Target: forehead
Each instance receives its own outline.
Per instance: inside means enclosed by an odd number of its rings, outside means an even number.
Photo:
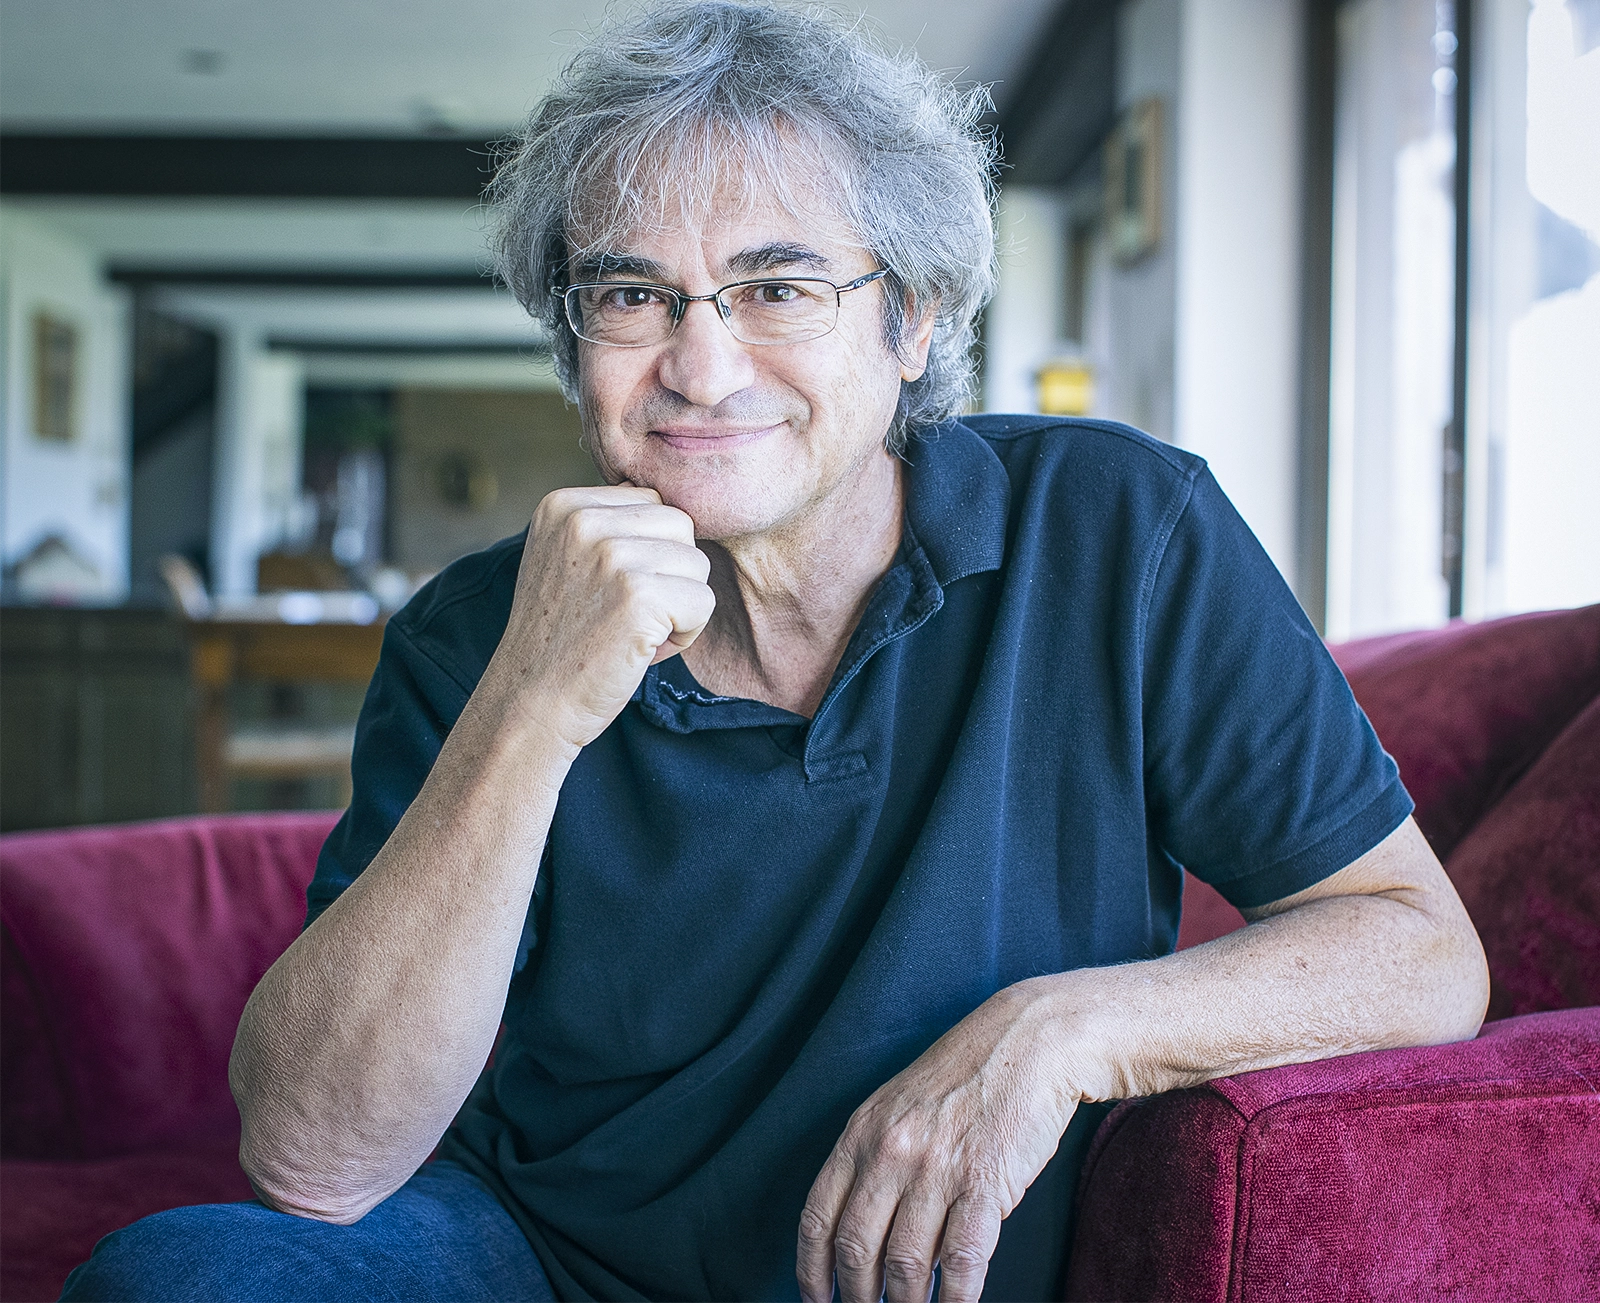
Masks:
[[[765,141],[738,140],[725,132],[702,132],[658,145],[643,157],[616,160],[579,193],[568,226],[568,245],[573,264],[597,265],[621,258],[677,264],[702,260],[707,267],[728,268],[752,250],[783,246],[809,250],[830,262],[842,262],[867,245],[848,217],[845,195],[824,153],[784,131]]]

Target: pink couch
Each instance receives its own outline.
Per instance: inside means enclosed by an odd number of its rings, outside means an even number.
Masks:
[[[1381,1053],[1259,1072],[1120,1106],[1101,1128],[1087,1167],[1067,1295],[1076,1299],[1600,1298],[1600,773],[1600,606],[1352,644],[1335,650],[1417,800],[1420,818],[1486,940],[1494,983],[1490,1023],[1475,1043]],[[240,1009],[260,974],[297,932],[315,854],[333,814],[222,817],[1,838],[0,1067],[0,1300],[48,1300],[101,1234],[164,1206],[249,1197],[234,1155],[238,1125],[226,1084],[226,1059]],[[1242,923],[1222,898],[1191,881],[1181,943],[1194,944]]]
[[[1600,606],[1350,643],[1334,651],[1418,804],[1417,817],[1471,913],[1485,944],[1491,972],[1489,1021],[1477,1041],[1444,1047],[1371,1053],[1253,1073],[1119,1106],[1103,1124],[1086,1165],[1067,1296],[1085,1300],[1175,1299],[1246,1303],[1286,1300],[1571,1300],[1600,1298],[1600,778]],[[1202,942],[1243,923],[1221,897],[1191,880],[1179,944]]]
[[[315,814],[205,817],[135,825],[0,837],[0,1299],[16,1303],[55,1299],[67,1274],[102,1235],[149,1213],[184,1204],[248,1199],[252,1193],[237,1163],[238,1119],[227,1084],[226,1064],[240,1012],[255,983],[299,931],[316,854],[337,815]]]

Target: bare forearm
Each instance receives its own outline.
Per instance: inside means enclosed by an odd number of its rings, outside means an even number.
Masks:
[[[244,1124],[241,1160],[262,1198],[288,1211],[335,1221],[352,1221],[399,1186],[425,1158],[469,1091],[493,1043],[555,799],[573,752],[534,731],[510,727],[488,692],[476,696],[451,734],[420,794],[372,864],[273,966],[246,1006],[229,1069]]]
[[[1465,1039],[1475,1034],[1484,1011],[1488,985],[1480,946],[1463,914],[1432,912],[1391,897],[1366,895],[1315,900],[1202,946],[1154,961],[1035,979],[1045,1024],[1088,1099],[1117,1098],[1155,1093],[1249,1070],[1367,1050]]]
[[[352,1222],[400,1186],[425,1158],[467,1095],[493,1044],[539,864],[563,780],[580,751],[607,728],[630,699],[649,665],[692,645],[714,610],[709,558],[694,545],[694,522],[650,489],[627,487],[561,489],[542,500],[529,527],[505,632],[418,795],[372,863],[271,968],[245,1008],[229,1073],[244,1123],[241,1161],[263,1199],[283,1210],[333,1221]]]

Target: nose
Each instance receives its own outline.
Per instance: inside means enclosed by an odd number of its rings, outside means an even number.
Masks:
[[[721,318],[720,310],[713,300],[689,303],[676,329],[663,348],[657,371],[662,384],[696,406],[710,408],[750,385],[754,379],[753,362],[745,346],[735,339]]]

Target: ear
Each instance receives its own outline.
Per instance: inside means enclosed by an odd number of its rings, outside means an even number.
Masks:
[[[928,354],[937,314],[937,303],[919,309],[915,301],[908,298],[906,309],[906,330],[898,354],[901,365],[901,373],[903,382],[911,382],[920,378],[926,370]]]

